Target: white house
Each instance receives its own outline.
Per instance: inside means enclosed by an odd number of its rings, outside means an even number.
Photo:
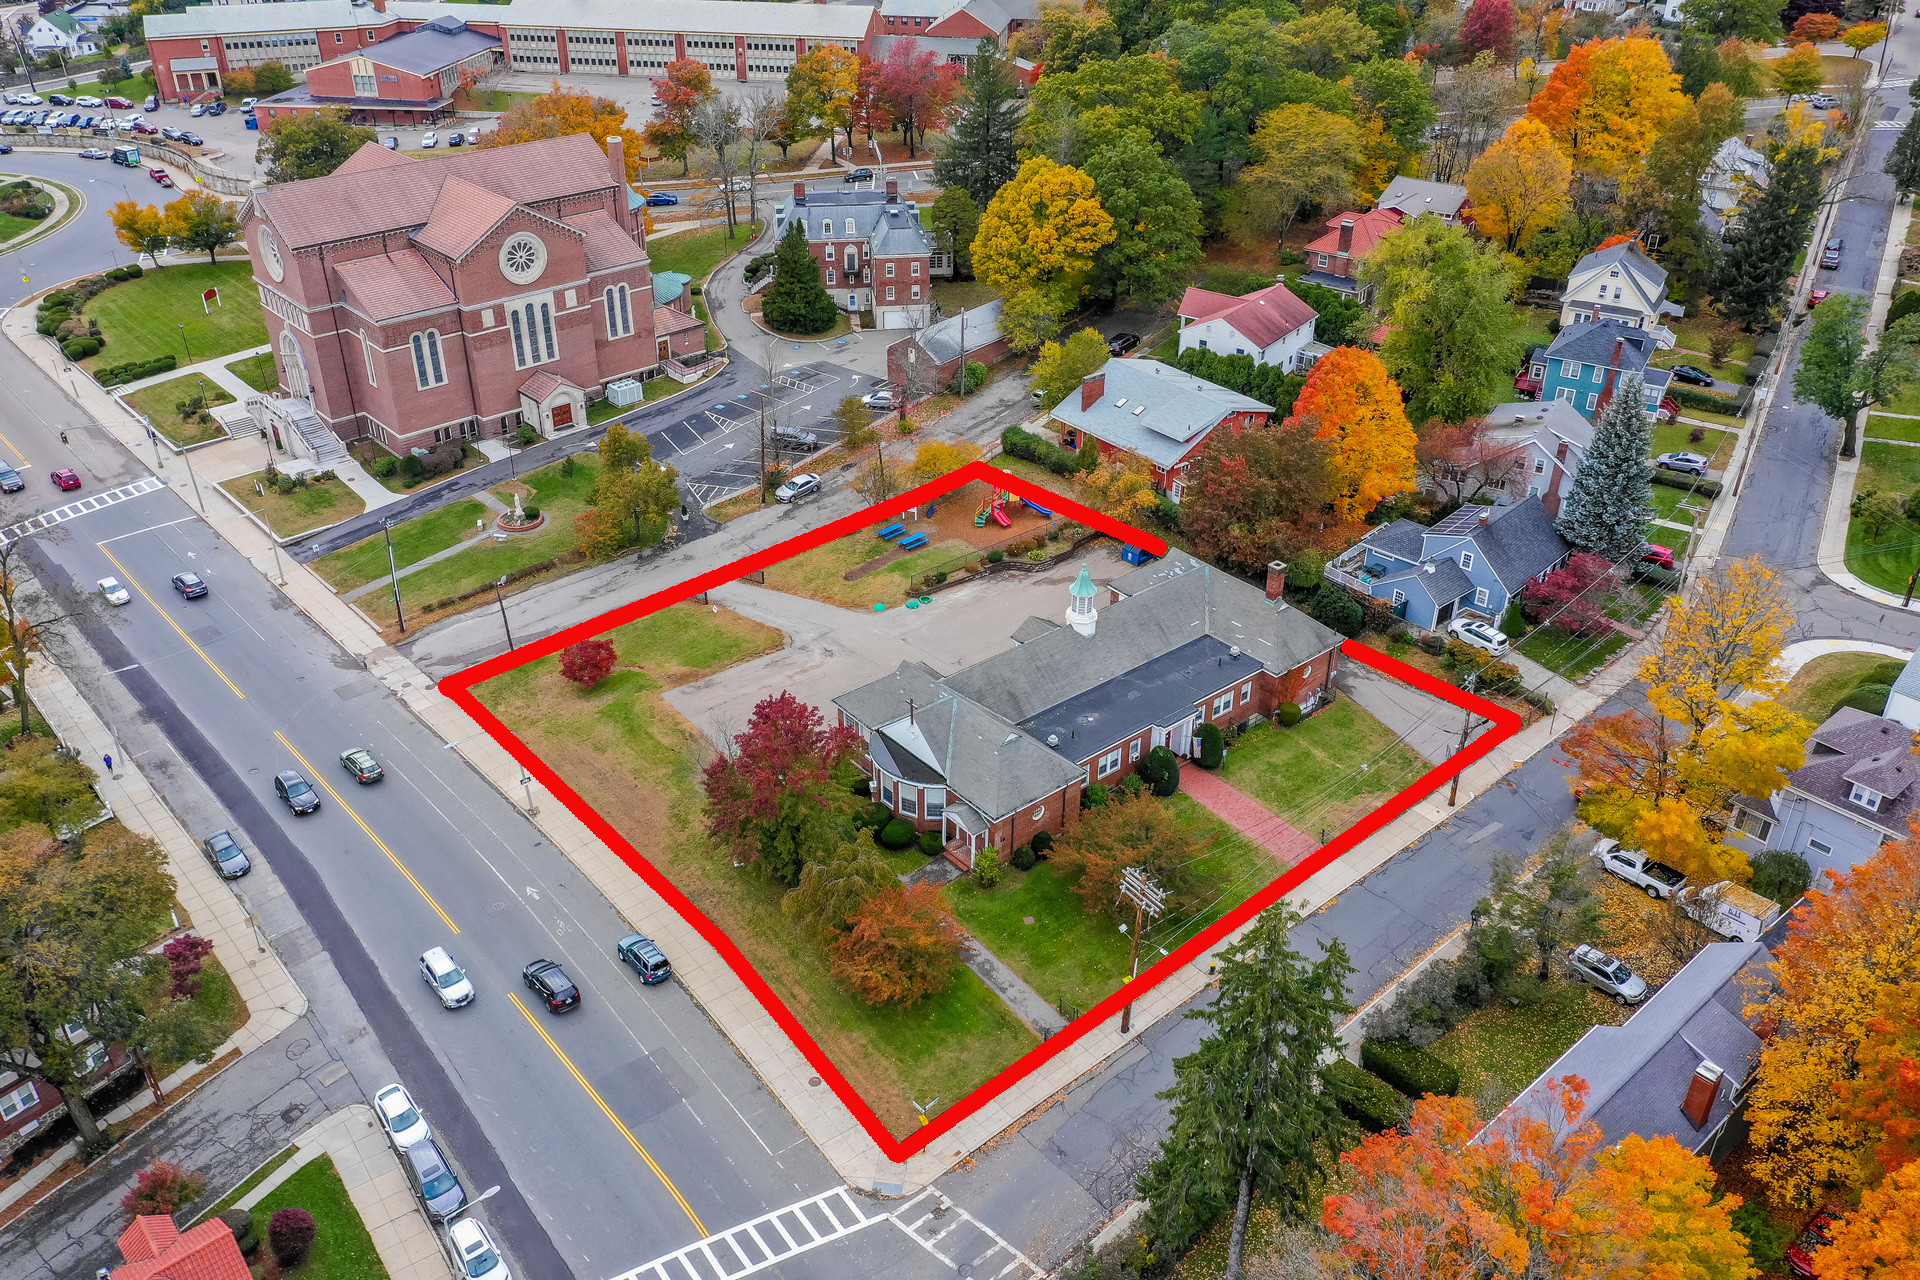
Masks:
[[[1179,352],[1201,348],[1221,355],[1248,354],[1258,365],[1274,365],[1293,373],[1310,366],[1325,349],[1311,351],[1317,314],[1280,282],[1261,290],[1239,297],[1190,287],[1182,298],[1178,313],[1181,319]]]
[[[1764,186],[1768,179],[1770,167],[1764,154],[1740,138],[1729,138],[1720,146],[1702,179],[1703,225],[1716,235],[1723,237],[1745,191],[1751,186]]]
[[[57,51],[69,56],[85,56],[97,52],[93,34],[65,12],[55,11],[38,17],[27,31],[27,44],[35,57],[43,57]]]
[[[1651,332],[1661,350],[1675,346],[1675,334],[1660,322],[1666,317],[1684,315],[1684,307],[1666,300],[1667,272],[1650,258],[1638,242],[1631,240],[1586,255],[1571,271],[1562,297],[1561,324],[1565,326],[1612,319]]]
[[[1522,401],[1497,406],[1485,416],[1484,440],[1489,450],[1489,465],[1513,467],[1507,483],[1496,502],[1501,506],[1537,496],[1551,515],[1558,518],[1562,501],[1592,442],[1593,424],[1568,401],[1553,399],[1541,401]]]

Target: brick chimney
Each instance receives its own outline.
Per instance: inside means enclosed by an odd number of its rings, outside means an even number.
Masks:
[[[1088,410],[1104,396],[1104,369],[1083,378],[1081,385],[1081,407],[1083,411]]]
[[[804,182],[796,181],[794,184],[794,196],[797,203],[804,203],[806,191]]]
[[[1697,1129],[1703,1129],[1709,1118],[1720,1089],[1723,1075],[1722,1069],[1710,1061],[1703,1061],[1696,1069],[1689,1081],[1687,1092],[1680,1107],[1691,1124]]]
[[[624,141],[619,133],[607,135],[605,142],[610,175],[618,190],[627,191],[627,174],[624,156]]]
[[[897,202],[899,197],[898,184],[897,180],[889,178],[886,182],[885,189],[887,203]]]
[[[1339,230],[1338,253],[1342,256],[1349,256],[1353,238],[1354,220],[1350,218],[1342,219]]]
[[[1285,587],[1287,564],[1276,560],[1268,563],[1265,590],[1266,598],[1270,601],[1278,600],[1282,597]]]
[[[378,11],[383,13],[387,11],[386,0],[371,0],[373,7]]]

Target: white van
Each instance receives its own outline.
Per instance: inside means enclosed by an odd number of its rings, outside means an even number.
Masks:
[[[1753,942],[1779,919],[1782,910],[1778,904],[1730,881],[1723,881],[1703,888],[1688,887],[1680,891],[1674,900],[1681,910],[1713,932],[1727,939]]]

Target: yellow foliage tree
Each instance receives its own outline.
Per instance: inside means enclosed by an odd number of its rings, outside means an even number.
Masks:
[[[796,132],[803,132],[816,117],[828,129],[830,143],[836,131],[848,131],[848,146],[852,145],[851,133],[853,106],[859,88],[860,60],[856,54],[837,46],[815,47],[795,59],[787,78],[787,118],[794,122]]]
[[[1920,1275],[1920,1162],[1910,1162],[1895,1173],[1887,1184],[1864,1193],[1857,1209],[1831,1230],[1832,1245],[1813,1254],[1815,1280],[1916,1280]]]
[[[496,129],[482,134],[479,147],[494,147],[584,133],[604,147],[606,138],[616,134],[622,138],[628,182],[638,180],[644,166],[644,139],[640,133],[626,127],[627,111],[615,101],[565,86],[555,77],[548,93],[513,106],[500,120]]]
[[[172,233],[172,221],[160,208],[150,205],[143,206],[129,200],[115,203],[110,210],[110,218],[120,242],[136,254],[154,254],[165,247],[167,239]]]
[[[1631,1274],[1649,1280],[1746,1280],[1759,1274],[1731,1215],[1743,1204],[1739,1196],[1716,1196],[1712,1164],[1666,1136],[1649,1140],[1631,1133],[1616,1145],[1598,1154],[1587,1186],[1597,1218],[1612,1227],[1598,1236],[1594,1269],[1572,1273],[1591,1276]]]
[[[1150,466],[1137,456],[1127,455],[1103,463],[1090,472],[1083,473],[1076,481],[1082,500],[1088,505],[1122,522],[1135,523],[1158,505],[1160,495],[1154,490]]]
[[[956,470],[981,456],[981,447],[966,441],[950,441],[929,439],[920,445],[914,456],[910,470],[916,483],[929,481]]]
[[[1714,838],[1696,808],[1682,799],[1667,797],[1644,807],[1629,829],[1634,845],[1685,873],[1695,884],[1713,884],[1725,880],[1743,882],[1751,875],[1745,853]]]
[[[1810,43],[1799,43],[1787,54],[1773,61],[1769,70],[1776,86],[1782,93],[1791,97],[1808,95],[1818,91],[1824,80],[1824,69],[1818,49]]]
[[[1556,68],[1530,106],[1528,114],[1546,126],[1574,166],[1607,176],[1620,178],[1637,166],[1662,132],[1687,106],[1688,100],[1660,42],[1640,34],[1579,45]]]
[[[1488,238],[1504,240],[1507,250],[1516,251],[1538,231],[1554,224],[1568,204],[1572,167],[1545,125],[1525,115],[1510,125],[1504,136],[1480,155],[1469,169],[1466,180],[1477,229]]]
[[[1648,702],[1659,713],[1688,727],[1691,745],[1722,712],[1722,705],[1739,693],[1769,697],[1785,686],[1785,676],[1775,667],[1794,619],[1778,574],[1755,554],[1729,566],[1725,574],[1704,580],[1690,599],[1675,598],[1658,647],[1644,659],[1638,676],[1647,687]]]
[[[1375,354],[1352,347],[1339,347],[1322,358],[1312,369],[1295,403],[1293,421],[1317,420],[1317,438],[1333,442],[1332,464],[1337,480],[1334,504],[1338,517],[1346,521],[1361,521],[1383,498],[1415,488],[1417,436],[1404,411],[1400,389]]]
[[[971,251],[977,277],[1010,294],[1031,288],[1047,293],[1063,310],[1083,293],[1096,251],[1115,240],[1115,225],[1100,203],[1091,177],[1081,170],[1037,156],[1024,162],[1015,177],[994,195],[983,216]]]

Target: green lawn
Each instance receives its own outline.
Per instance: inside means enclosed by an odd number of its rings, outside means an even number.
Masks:
[[[423,558],[453,546],[474,534],[476,521],[485,519],[490,509],[477,499],[462,499],[401,524],[391,532],[395,567],[404,568]],[[311,566],[336,589],[344,592],[386,574],[389,569],[386,538],[382,536],[363,541],[314,561]]]
[[[1231,744],[1220,773],[1230,783],[1313,838],[1320,830],[1339,831],[1373,798],[1395,794],[1427,771],[1429,765],[1412,751],[1396,743],[1390,730],[1351,699],[1342,697],[1329,708],[1288,730],[1271,723],[1251,729]]]
[[[946,314],[956,314],[959,310],[975,308],[986,304],[1001,296],[995,287],[983,281],[976,280],[960,282],[948,281],[935,282],[931,287],[933,299],[941,306]]]
[[[234,403],[234,397],[219,386],[198,375],[185,375],[122,395],[137,411],[147,416],[158,431],[177,447],[223,438],[227,433],[210,414],[191,422],[184,420],[177,406],[193,397],[203,397],[208,407]]]
[[[1881,654],[1861,652],[1845,652],[1825,655],[1812,659],[1797,672],[1779,701],[1816,725],[1833,713],[1838,703],[1855,689],[1864,684],[1891,684],[1900,676],[1905,664]]]
[[[973,547],[961,540],[939,540],[849,582],[844,575],[871,560],[890,553],[892,545],[876,538],[871,531],[860,531],[768,567],[765,586],[848,608],[867,608],[878,602],[893,606],[904,602],[907,585],[914,575],[935,570],[968,555]]]
[[[1558,309],[1539,307],[1515,307],[1515,316],[1519,329],[1516,335],[1519,345],[1518,358],[1522,358],[1534,347],[1550,345],[1554,337],[1547,327],[1548,323],[1558,315]]]
[[[11,240],[43,225],[45,221],[23,218],[8,214],[0,214],[0,242]]]
[[[944,993],[905,1010],[870,1007],[848,995],[830,978],[823,950],[800,934],[779,906],[784,891],[755,865],[737,866],[707,839],[698,774],[712,750],[660,696],[661,691],[782,647],[780,632],[727,611],[680,604],[607,633],[620,657],[614,674],[591,690],[579,690],[559,677],[556,657],[542,659],[479,685],[475,692],[733,940],[896,1134],[917,1126],[911,1100],[954,1102],[1039,1041],[975,975],[962,968]]]
[[[1897,521],[1882,530],[1877,542],[1870,541],[1863,520],[1850,520],[1846,548],[1846,567],[1865,582],[1886,591],[1904,594],[1909,576],[1920,566],[1920,524]]]
[[[1686,511],[1681,509],[1682,504],[1703,509],[1711,506],[1711,501],[1703,494],[1656,484],[1651,490],[1651,499],[1656,517],[1688,523],[1694,518]]]
[[[275,393],[280,387],[273,355],[269,352],[262,352],[255,355],[228,363],[224,367],[256,390],[266,394]]]
[[[277,1153],[252,1171],[235,1187],[196,1218],[191,1225],[196,1226],[215,1217],[234,1206],[242,1197],[297,1154],[299,1147],[290,1145]]]
[[[1905,415],[1920,415],[1920,387],[1914,387],[1907,390],[1883,406],[1889,413]],[[1920,218],[1915,221],[1920,224]]]
[[[1697,428],[1685,423],[1676,422],[1654,426],[1650,456],[1656,456],[1663,453],[1689,451],[1705,454],[1711,459],[1710,469],[1724,469],[1730,459],[1734,443],[1737,438],[1736,432],[1711,428]],[[1697,429],[1704,430],[1705,436],[1700,442],[1690,440],[1691,432]]]
[[[1460,1096],[1477,1098],[1485,1109],[1482,1118],[1489,1118],[1523,1092],[1546,1068],[1596,1024],[1619,1025],[1629,1012],[1584,985],[1555,981],[1537,1003],[1515,1007],[1498,1002],[1472,1014],[1427,1050],[1460,1070]]]
[[[85,315],[99,322],[108,343],[100,353],[81,362],[87,368],[147,360],[172,353],[183,365],[266,344],[268,339],[257,292],[248,262],[182,264],[148,271],[139,279],[119,284],[96,296],[85,305]],[[222,304],[204,313],[200,294],[209,287],[219,287]]]
[[[981,890],[970,876],[955,882],[947,889],[949,902],[970,933],[1056,1007],[1062,999],[1083,1011],[1118,988],[1128,971],[1130,939],[1105,912],[1088,914],[1072,887],[1078,877],[1044,860],[1024,874],[1008,867],[994,890]],[[1268,883],[1284,870],[1277,862],[1183,792],[1167,799],[1180,826],[1209,850],[1198,863],[1197,899],[1207,905],[1198,910],[1177,913],[1143,935],[1140,966],[1143,970]]]
[[[268,485],[263,496],[256,488],[257,483],[264,486],[265,476],[264,472],[220,481],[222,488],[237,498],[249,510],[263,519],[278,537],[285,538],[320,529],[362,513],[365,509],[364,501],[343,482],[337,479],[301,486],[286,494],[277,493]]]
[[[1579,638],[1551,626],[1532,631],[1516,648],[1522,654],[1570,680],[1580,680],[1613,658],[1627,643],[1627,637],[1617,632],[1595,638]],[[1676,533],[1655,527],[1653,532]]]
[[[1675,332],[1678,347],[1703,356],[1707,354],[1714,326],[1705,319],[1697,315],[1692,317],[1666,320],[1665,325]],[[1730,365],[1736,362],[1743,365],[1753,358],[1753,335],[1737,332],[1728,357]],[[1700,363],[1698,359],[1680,358],[1675,363]]]
[[[1866,431],[1867,437],[1920,443],[1920,418],[1903,418],[1870,414]],[[1920,219],[1915,223],[1920,226]]]
[[[355,1208],[330,1156],[323,1155],[298,1169],[252,1208],[263,1241],[266,1223],[279,1208],[298,1207],[311,1213],[318,1229],[315,1243],[307,1261],[296,1271],[283,1273],[291,1280],[385,1280],[388,1275],[366,1227]]]
[[[250,1012],[239,997],[232,979],[217,958],[209,957],[204,963],[198,979],[201,988],[189,999],[195,1013],[210,1025],[212,1043],[223,1044],[248,1018]],[[188,1063],[169,1058],[164,1054],[156,1054],[156,1076],[163,1079]],[[157,1012],[158,1003],[147,1012]]]
[[[694,284],[700,285],[721,261],[746,247],[758,233],[761,223],[755,222],[738,227],[734,239],[728,240],[725,225],[682,232],[650,239],[647,246],[653,272],[671,271],[682,272],[692,277]]]

